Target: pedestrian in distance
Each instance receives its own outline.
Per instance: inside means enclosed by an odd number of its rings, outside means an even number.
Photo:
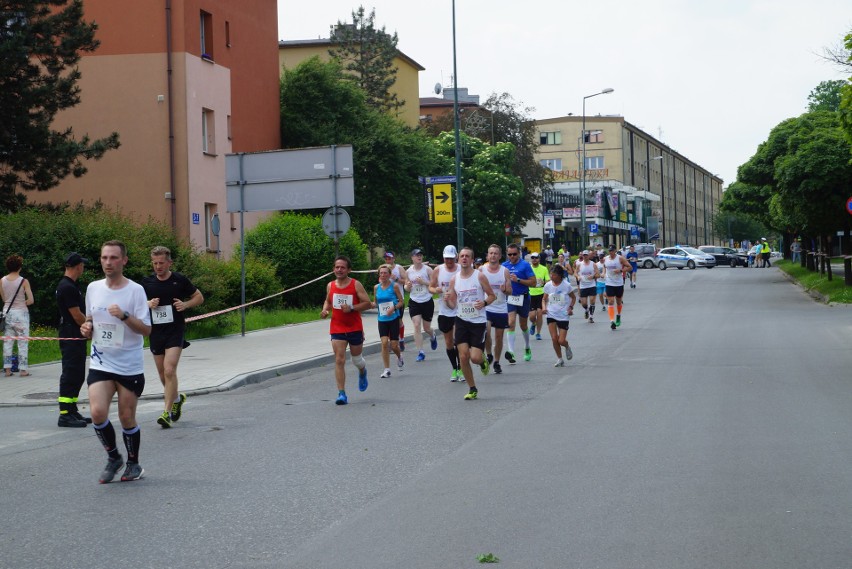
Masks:
[[[435,304],[429,289],[433,269],[423,263],[423,251],[418,248],[412,251],[411,256],[412,264],[406,271],[406,281],[404,287],[409,293],[408,311],[414,327],[414,338],[416,347],[418,351],[416,362],[421,362],[425,360],[425,353],[423,349],[423,330],[429,338],[431,350],[437,350],[437,336],[431,325],[434,315]]]
[[[796,238],[791,245],[790,249],[791,251],[791,261],[794,263],[801,263],[801,244],[798,238]]]
[[[406,271],[402,266],[395,263],[395,254],[391,251],[386,251],[384,255],[385,262],[390,267],[391,273],[391,281],[404,286],[407,281],[407,275]],[[399,346],[401,351],[405,351],[405,335],[404,324],[401,317],[400,319],[399,326]]]
[[[59,407],[58,427],[83,428],[92,422],[91,418],[83,416],[78,410],[77,403],[82,386],[86,378],[86,342],[81,333],[81,328],[86,319],[85,300],[78,284],[79,279],[82,275],[89,260],[74,251],[64,258],[64,274],[57,286],[55,293],[59,314],[58,334],[60,338],[72,338],[58,341],[61,355],[61,373],[59,381],[59,395],[57,400]]]
[[[512,285],[508,269],[501,265],[502,253],[501,247],[495,243],[488,247],[487,261],[479,270],[485,275],[495,295],[495,300],[486,307],[486,319],[487,323],[485,345],[486,359],[493,368],[495,374],[502,374],[501,360],[505,331],[508,327],[508,318],[507,297],[512,291]]]
[[[360,281],[350,278],[351,262],[347,256],[338,256],[334,262],[335,280],[328,283],[326,296],[321,314],[322,319],[331,316],[330,328],[331,342],[335,359],[335,378],[339,396],[335,401],[336,405],[348,405],[348,398],[345,389],[345,372],[346,350],[348,346],[352,362],[359,371],[359,390],[363,392],[368,386],[366,363],[362,355],[364,339],[363,322],[360,314],[373,304]]]
[[[771,248],[767,242],[766,238],[762,238],[760,246],[760,252],[762,263],[762,267],[765,268],[771,267],[770,256],[771,258]]]
[[[608,255],[604,257],[602,262],[605,270],[605,292],[607,300],[607,308],[612,331],[621,326],[622,302],[624,291],[625,276],[629,274],[632,270],[630,263],[622,256],[617,254],[617,247],[613,244],[609,246]]]
[[[163,428],[169,428],[182,417],[182,405],[186,400],[186,395],[179,392],[177,369],[182,351],[190,345],[185,339],[185,311],[198,306],[204,302],[203,293],[183,274],[171,270],[173,263],[170,250],[163,246],[157,246],[151,250],[151,261],[154,273],[141,281],[146,293],[151,314],[152,329],[149,344],[164,391],[164,411],[156,422]]]
[[[573,353],[567,339],[567,335],[569,328],[569,319],[573,312],[573,308],[576,302],[576,294],[567,277],[563,268],[556,264],[551,270],[550,281],[544,285],[543,304],[543,311],[546,315],[546,319],[551,338],[553,348],[558,358],[553,367],[564,367],[565,361],[573,359]],[[562,353],[563,348],[565,353],[564,360]]]
[[[460,382],[463,377],[460,364],[458,351],[454,342],[454,326],[457,313],[456,308],[448,305],[446,300],[452,278],[459,272],[460,268],[456,261],[458,253],[454,245],[447,245],[443,251],[443,257],[444,263],[436,267],[432,273],[429,290],[431,294],[440,295],[438,302],[438,328],[444,336],[446,352],[452,367],[450,382]]]
[[[2,299],[2,311],[5,315],[3,334],[8,337],[25,338],[29,336],[30,328],[30,317],[28,307],[34,303],[34,298],[29,281],[20,274],[23,264],[23,257],[14,254],[7,257],[5,264],[8,274],[0,279],[0,299]],[[26,377],[30,375],[28,368],[28,339],[8,339],[3,341],[3,361],[5,376],[12,376],[14,345],[17,341],[17,363],[20,377]]]
[[[397,358],[398,369],[400,373],[404,368],[404,362],[402,357],[398,339],[401,314],[404,309],[404,296],[402,285],[391,280],[389,265],[383,264],[378,269],[378,277],[379,281],[374,287],[374,300],[372,307],[378,309],[378,328],[381,341],[381,354],[384,366],[381,378],[387,378],[391,377],[389,353],[391,349]]]
[[[141,434],[136,415],[138,400],[144,389],[143,340],[151,331],[150,315],[144,288],[123,275],[123,271],[128,262],[126,246],[120,241],[106,241],[101,248],[100,264],[106,278],[90,283],[86,295],[86,318],[80,330],[83,336],[92,340],[88,379],[88,392],[94,429],[108,456],[108,462],[99,478],[102,484],[111,482],[124,462],[116,443],[116,434],[109,418],[111,400],[118,395],[118,412],[128,462],[120,481],[133,481],[143,477],[144,471],[139,462]]]
[[[447,305],[457,310],[454,334],[454,341],[458,350],[461,368],[470,391],[464,396],[465,401],[477,399],[478,391],[473,374],[471,363],[479,365],[484,376],[489,374],[489,363],[484,354],[486,327],[485,308],[496,299],[486,275],[474,269],[474,253],[470,247],[463,247],[459,253],[459,263],[461,268],[452,279],[445,298]]]
[[[630,278],[630,288],[636,288],[636,284],[638,268],[638,254],[635,250],[635,246],[631,245],[625,257],[631,267]]]
[[[529,319],[532,323],[530,327],[530,335],[535,337],[537,340],[541,340],[541,333],[543,321],[542,301],[543,295],[543,286],[549,279],[549,272],[548,268],[540,263],[540,257],[539,253],[532,253],[530,256],[530,262],[535,278],[535,285],[530,287],[529,291],[530,297],[530,314]]]
[[[506,358],[510,364],[516,364],[515,351],[515,331],[518,319],[519,321],[525,345],[525,351],[524,360],[529,362],[532,358],[528,327],[528,320],[531,302],[529,291],[529,286],[535,286],[536,278],[529,263],[521,257],[521,249],[517,244],[513,243],[507,246],[507,261],[502,264],[510,271],[510,280],[512,284],[512,292],[507,299],[509,323]]]

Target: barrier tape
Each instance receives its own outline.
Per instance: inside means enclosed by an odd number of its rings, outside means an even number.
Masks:
[[[237,310],[251,305],[256,304],[298,289],[333,275],[333,272],[329,272],[309,281],[262,298],[236,306],[204,314],[186,318],[184,322],[188,323],[216,316]],[[33,337],[29,336],[0,336],[0,340],[8,340],[41,341],[48,340],[57,341],[61,340],[70,341],[87,341],[87,338],[42,337],[42,336]],[[364,270],[360,271],[351,271],[351,273],[362,274],[376,273],[376,270]]]

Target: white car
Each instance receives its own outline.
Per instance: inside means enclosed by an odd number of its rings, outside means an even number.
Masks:
[[[716,259],[712,256],[692,247],[685,247],[677,246],[665,248],[659,251],[657,255],[657,265],[660,270],[665,270],[669,267],[675,267],[679,269],[687,268],[694,269],[700,265],[709,269],[716,266]]]

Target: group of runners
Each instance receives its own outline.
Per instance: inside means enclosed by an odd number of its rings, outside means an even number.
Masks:
[[[588,322],[593,325],[597,296],[606,307],[612,331],[621,326],[624,288],[636,268],[635,260],[620,255],[613,244],[603,256],[584,250],[574,264],[558,262],[549,267],[540,263],[539,253],[531,253],[529,262],[523,258],[518,244],[508,244],[505,262],[501,246],[492,243],[484,260],[476,258],[471,247],[446,246],[443,251],[443,262],[434,268],[424,263],[422,249],[411,251],[411,266],[405,270],[395,263],[393,252],[386,255],[386,263],[378,268],[378,284],[374,287],[372,299],[362,284],[351,276],[351,261],[345,256],[337,257],[334,264],[335,281],[328,283],[321,318],[331,318],[330,329],[338,394],[335,404],[344,405],[349,402],[345,387],[346,349],[358,371],[360,392],[368,388],[366,361],[363,357],[364,330],[361,313],[369,309],[377,309],[383,366],[382,378],[391,377],[390,354],[396,356],[398,370],[404,370],[402,319],[405,308],[405,292],[409,293],[408,309],[413,325],[418,362],[425,360],[424,331],[433,351],[437,349],[437,332],[442,333],[447,357],[451,365],[450,382],[465,381],[469,389],[464,400],[476,400],[478,392],[472,365],[478,365],[483,375],[502,373],[501,356],[511,365],[516,363],[516,335],[519,327],[524,344],[523,360],[532,360],[531,336],[538,340],[546,323],[556,357],[555,367],[561,367],[574,356],[566,334],[578,298]],[[437,331],[431,325],[437,308]],[[580,295],[570,281],[574,278]]]

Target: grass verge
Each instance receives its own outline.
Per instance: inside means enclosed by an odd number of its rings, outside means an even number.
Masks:
[[[852,287],[845,286],[843,272],[833,272],[833,278],[830,282],[826,276],[822,276],[818,271],[814,272],[802,267],[797,263],[784,260],[773,261],[773,264],[797,280],[806,291],[820,293],[829,303],[852,304]]]
[[[320,309],[301,309],[292,308],[269,311],[258,309],[246,311],[246,330],[251,331],[298,323],[307,322],[319,319]],[[193,322],[187,324],[187,340],[193,340],[214,337],[218,337],[240,333],[241,327],[239,310],[223,315]],[[55,341],[29,341],[29,364],[34,364],[57,361],[61,359],[59,343]],[[57,329],[34,324],[30,331],[30,336],[57,337]],[[145,344],[147,349],[148,342],[146,337]]]

